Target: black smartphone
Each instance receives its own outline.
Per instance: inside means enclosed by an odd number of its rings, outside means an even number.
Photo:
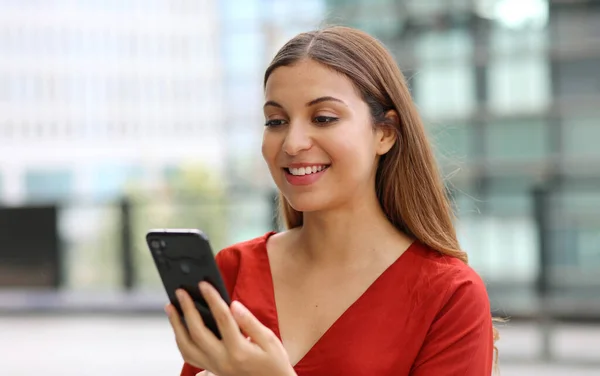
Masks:
[[[215,320],[199,290],[199,282],[206,281],[213,285],[227,304],[231,303],[219,270],[215,261],[208,237],[202,231],[195,229],[158,229],[147,232],[146,240],[169,300],[176,308],[184,324],[185,322],[183,314],[175,293],[178,288],[184,289],[190,295],[206,326],[220,339],[222,339]]]

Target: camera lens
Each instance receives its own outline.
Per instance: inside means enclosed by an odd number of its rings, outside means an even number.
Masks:
[[[189,274],[191,272],[191,268],[190,265],[184,262],[185,263],[181,263],[180,266],[181,271],[185,274]]]
[[[154,249],[158,249],[160,246],[160,242],[157,240],[152,240],[151,243],[151,247]]]

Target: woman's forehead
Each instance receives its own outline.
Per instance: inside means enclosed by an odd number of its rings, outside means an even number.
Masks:
[[[309,97],[329,96],[336,97],[342,96],[347,98],[358,95],[357,94],[352,81],[342,74],[320,63],[310,60],[305,60],[289,66],[282,66],[275,69],[267,81],[265,89],[265,97],[269,99],[273,99],[280,96],[304,98]]]

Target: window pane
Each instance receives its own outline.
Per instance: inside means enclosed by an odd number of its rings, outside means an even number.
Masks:
[[[524,190],[519,192],[512,192],[492,191],[486,200],[486,206],[490,213],[497,215],[510,215],[519,214],[526,215],[531,212],[532,208],[531,194],[527,191]]]
[[[491,179],[488,195],[480,196],[475,190],[475,185],[457,187],[461,190],[452,192],[458,207],[457,232],[462,248],[468,252],[470,264],[483,274],[486,279],[507,282],[530,282],[534,280],[537,270],[536,258],[537,244],[537,235],[534,222],[529,212],[530,200],[528,194],[532,181],[526,177]]]
[[[507,56],[525,53],[529,55],[540,55],[544,54],[549,44],[549,36],[547,27],[517,29],[509,28],[496,24],[492,30],[490,37],[490,44],[491,52],[497,56]]]
[[[461,246],[469,254],[469,264],[479,271],[486,280],[493,280],[504,283],[530,283],[534,281],[538,271],[537,254],[537,235],[534,222],[531,218],[518,216],[508,217],[474,215],[467,218],[461,219],[457,225],[457,231]]]
[[[126,188],[128,184],[133,184],[138,183],[144,178],[144,171],[141,166],[111,165],[104,165],[102,166],[98,166],[93,173],[92,182],[93,191],[92,193],[93,197],[100,199],[110,197],[115,197],[123,192]]]
[[[514,19],[498,19],[491,32],[490,39],[491,60],[488,69],[488,90],[489,106],[492,111],[501,113],[522,112],[538,112],[545,109],[551,101],[551,91],[550,74],[546,51],[548,43],[548,29],[541,24],[535,27],[517,27],[505,21],[517,21],[518,17]],[[547,11],[541,7],[535,15],[543,18]],[[515,15],[515,12],[503,14],[507,17]],[[534,16],[534,12],[530,16]]]
[[[60,234],[65,246],[64,259],[64,265],[65,287],[70,290],[113,290],[118,289],[122,281],[122,268],[120,262],[120,239],[122,228],[122,224],[120,220],[120,208],[115,206],[91,206],[70,205],[61,207],[59,220]]]
[[[25,176],[26,193],[27,199],[35,201],[42,200],[57,200],[66,198],[72,193],[73,185],[73,177],[70,171],[60,171],[28,171]]]
[[[495,122],[488,125],[485,136],[485,149],[487,152],[487,157],[492,160],[536,160],[544,158],[547,154],[548,150],[548,126],[543,120],[522,120],[520,121],[509,121]]]
[[[600,267],[600,219],[597,215],[600,211],[600,191],[597,182],[567,182],[559,193],[558,200],[554,201],[550,211],[553,216],[552,240],[550,244],[555,276],[552,281],[558,286],[572,286],[580,284],[588,285],[597,281],[597,272]]]
[[[549,68],[547,60],[542,56],[527,56],[525,57],[500,57],[493,60],[488,68],[489,106],[492,111],[499,113],[530,112],[540,112],[547,108],[551,100],[551,89]]]
[[[427,62],[432,60],[455,61],[459,61],[467,63],[471,56],[473,51],[473,42],[470,34],[467,29],[456,29],[446,30],[441,32],[437,31],[422,33],[415,41],[415,56],[422,61]]]
[[[465,218],[470,218],[479,215],[481,211],[481,198],[475,188],[474,184],[466,179],[461,178],[459,174],[451,175],[445,182],[446,187],[450,193],[454,212],[459,219],[459,221]]]
[[[568,118],[564,119],[563,132],[564,145],[563,146],[565,154],[569,157],[573,157],[600,156],[600,148],[598,144],[600,137],[600,113],[597,117]]]
[[[600,189],[598,189],[598,185],[593,185],[580,187],[573,184],[567,184],[567,186],[561,195],[561,207],[564,211],[564,213],[571,216],[584,215],[593,215],[597,218],[600,219],[597,215],[600,211]]]
[[[600,94],[600,75],[598,72],[600,65],[600,57],[593,57],[591,58],[582,59],[571,61],[557,61],[557,75],[558,77],[556,85],[560,96],[581,95],[596,95]]]
[[[472,47],[472,39],[468,31],[461,29],[454,29],[441,32],[430,32],[420,35],[415,41],[415,58],[420,62],[418,72],[413,78],[415,89],[415,99],[425,116],[444,117],[462,117],[467,116],[475,109],[475,71],[471,63]]]
[[[467,157],[471,156],[471,142],[473,129],[471,125],[461,124],[451,124],[443,125],[440,124],[428,126],[431,141],[437,158],[440,164],[445,165],[447,164],[454,165],[463,163]]]
[[[489,181],[488,196],[484,199],[487,212],[492,215],[505,216],[531,216],[533,212],[533,201],[532,190],[535,183],[534,177],[530,175],[521,175],[523,176],[500,177],[492,177]]]
[[[426,117],[449,117],[454,118],[467,116],[475,109],[475,83],[474,70],[470,65],[464,64],[449,64],[445,65],[427,65],[422,67],[417,75],[413,78],[416,94],[415,100]]]
[[[224,42],[224,47],[225,61],[227,72],[230,76],[243,79],[260,71],[259,66],[262,62],[263,48],[263,36],[260,31],[253,28],[245,28],[238,33],[227,36]],[[258,80],[257,85],[261,82]]]
[[[553,15],[552,26],[553,36],[552,40],[555,45],[560,46],[561,49],[567,49],[574,46],[582,46],[590,42],[595,43],[600,37],[600,29],[598,19],[600,13],[600,9],[597,5],[597,1],[591,1],[587,4],[583,3],[580,5],[563,7],[559,6],[553,7],[552,11]]]

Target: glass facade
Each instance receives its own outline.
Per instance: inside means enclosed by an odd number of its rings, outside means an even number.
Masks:
[[[34,9],[33,2],[4,1],[0,25],[0,51],[5,58],[0,66],[0,173],[0,201],[9,196],[14,204],[83,198],[83,202],[68,202],[62,212],[67,288],[118,288],[127,277],[123,265],[123,213],[117,202],[125,195],[136,196],[131,216],[132,258],[138,271],[133,284],[141,288],[156,288],[159,280],[141,239],[148,227],[193,226],[210,228],[215,237],[215,249],[263,233],[272,227],[273,185],[259,153],[264,120],[261,112],[263,72],[275,52],[294,34],[329,24],[344,24],[359,27],[382,40],[401,65],[432,140],[456,208],[460,239],[474,266],[492,286],[510,284],[533,288],[540,273],[539,248],[550,243],[550,270],[555,286],[600,285],[600,281],[591,277],[600,267],[600,146],[600,51],[598,47],[600,2],[569,3],[540,0],[507,1],[337,0],[114,1],[54,1],[50,15],[72,11],[90,24],[71,18],[68,25],[50,16],[47,26],[4,14],[22,15]],[[540,186],[549,190],[548,230],[542,242],[534,190]],[[131,29],[113,26],[113,19],[132,18]],[[53,64],[36,64],[41,58]]]
[[[25,185],[27,200],[35,202],[54,200],[66,200],[73,192],[73,175],[71,171],[61,170],[43,170],[39,171],[27,171],[25,178]]]
[[[592,41],[599,37],[600,4],[596,2],[581,2],[571,5],[541,0],[520,2],[500,1],[477,2],[445,1],[329,1],[329,13],[345,16],[341,23],[362,28],[378,37],[391,49],[405,74],[435,146],[438,159],[449,180],[459,218],[458,227],[463,246],[470,254],[472,264],[493,285],[513,284],[533,288],[539,275],[539,233],[533,189],[545,186],[551,193],[552,201],[547,215],[552,217],[550,229],[545,235],[553,255],[549,261],[555,287],[591,284],[600,287],[600,280],[583,271],[600,270],[600,220],[590,207],[597,208],[600,174],[600,114],[597,109],[600,104],[600,49]],[[373,23],[384,12],[386,22]]]

